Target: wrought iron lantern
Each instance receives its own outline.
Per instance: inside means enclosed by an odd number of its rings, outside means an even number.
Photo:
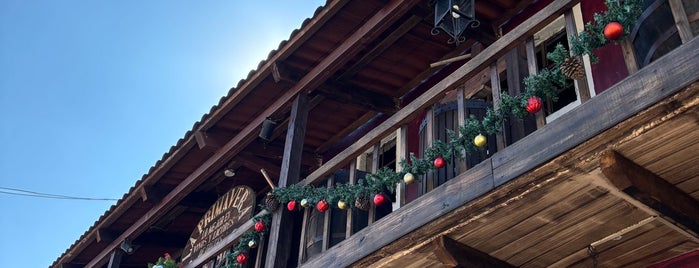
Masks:
[[[440,33],[440,29],[444,31],[452,37],[447,43],[459,45],[464,42],[466,38],[462,34],[467,27],[477,28],[481,23],[475,18],[475,9],[474,0],[437,0],[435,3],[435,12],[434,27],[431,34],[436,35]]]

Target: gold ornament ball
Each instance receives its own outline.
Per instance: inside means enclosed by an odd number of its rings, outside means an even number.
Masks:
[[[343,210],[347,208],[347,203],[343,201],[338,201],[337,205],[339,209],[342,209]]]
[[[478,147],[482,147],[486,145],[487,144],[487,140],[485,136],[481,134],[478,134],[474,139],[474,144]]]
[[[308,200],[304,198],[304,199],[301,200],[300,205],[305,208],[306,207],[310,206],[309,205],[309,204]]]
[[[253,240],[250,240],[248,243],[248,247],[251,248],[256,248],[257,246],[257,242]]]
[[[410,184],[414,182],[415,178],[415,177],[411,172],[410,174],[409,172],[404,175],[403,179],[406,184]]]

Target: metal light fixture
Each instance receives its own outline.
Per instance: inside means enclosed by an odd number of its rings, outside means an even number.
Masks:
[[[234,169],[230,168],[223,170],[224,176],[231,178],[229,177],[234,177],[236,175],[236,171]]]
[[[121,244],[120,245],[120,249],[124,251],[124,252],[128,254],[132,254],[134,250],[133,246],[126,240],[123,240]]]
[[[270,141],[277,123],[273,120],[271,118],[267,118],[263,123],[262,128],[260,132],[259,137],[265,141],[265,142],[269,142]]]
[[[440,33],[440,29],[444,31],[452,37],[447,43],[459,45],[467,39],[462,34],[467,27],[477,28],[481,23],[475,18],[475,7],[474,0],[437,0],[435,3],[435,10],[434,27],[431,34],[436,35]]]

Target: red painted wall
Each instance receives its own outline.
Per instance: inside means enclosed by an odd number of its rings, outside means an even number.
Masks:
[[[596,64],[592,64],[592,72],[596,94],[598,94],[620,81],[629,75],[623,56],[623,53],[621,47],[615,43],[611,43],[594,51],[600,61]],[[595,12],[600,13],[607,10],[603,0],[589,0],[587,1],[581,1],[581,7],[584,22],[592,21]]]
[[[626,67],[621,48],[618,44],[613,43],[594,51],[599,59],[598,63],[592,65],[592,72],[594,83],[596,93],[600,93],[629,75]],[[547,5],[553,1],[549,0],[542,0],[535,3],[526,8],[524,11],[506,23],[503,27],[503,34],[507,33]],[[584,22],[592,21],[595,12],[600,13],[607,10],[603,0],[584,0],[580,2]]]

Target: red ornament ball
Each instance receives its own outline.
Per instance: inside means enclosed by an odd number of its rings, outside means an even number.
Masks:
[[[329,206],[327,202],[328,201],[322,200],[318,202],[316,206],[317,210],[322,213],[323,212],[327,211],[329,208]]]
[[[236,257],[237,262],[242,264],[246,262],[247,261],[247,257],[245,253],[240,253],[237,257],[237,259]]]
[[[297,202],[294,200],[287,202],[287,208],[289,211],[293,211],[295,210],[297,206]]]
[[[434,163],[433,163],[436,168],[441,168],[445,166],[445,160],[440,156],[441,157],[437,157],[434,161]]]
[[[380,206],[386,202],[386,197],[382,194],[380,193],[375,195],[373,200],[375,205],[378,206]]]
[[[255,223],[254,228],[257,232],[262,232],[264,230],[265,226],[264,222],[260,221],[259,221]]]
[[[526,109],[529,113],[534,114],[541,110],[542,105],[542,101],[539,97],[535,96],[531,96],[528,100],[527,102]]]
[[[605,26],[603,31],[605,38],[609,39],[610,40],[616,40],[620,38],[623,34],[624,30],[622,25],[620,23],[616,22],[610,22]]]

